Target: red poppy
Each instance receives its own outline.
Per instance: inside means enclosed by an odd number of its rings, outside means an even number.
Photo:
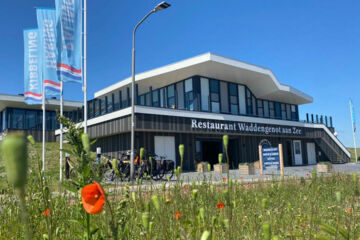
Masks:
[[[347,213],[350,214],[351,214],[351,209],[349,208],[347,208]]]
[[[243,180],[243,177],[238,178],[241,180]]]
[[[45,216],[49,216],[50,212],[49,208],[46,209],[46,210],[42,212],[42,215]]]
[[[217,205],[217,209],[223,209],[224,208],[224,204],[221,202],[220,201]]]
[[[105,196],[104,192],[101,187],[100,184],[95,181],[93,182],[95,183],[87,185],[83,188],[81,193],[82,197],[82,203],[85,210],[87,212],[91,214],[97,214],[103,211],[103,206],[105,203]]]
[[[226,180],[226,177],[223,177],[223,182],[226,182],[227,178]]]
[[[180,211],[176,211],[174,215],[175,219],[177,220],[181,217],[183,216],[181,212]]]
[[[310,177],[310,174],[308,173],[305,175],[308,177]]]
[[[184,189],[185,187],[185,190],[187,190],[189,189],[188,185],[185,185]]]

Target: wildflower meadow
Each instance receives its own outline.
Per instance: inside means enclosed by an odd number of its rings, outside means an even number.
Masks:
[[[181,168],[176,171],[175,180],[165,180],[156,185],[150,180],[144,185],[142,179],[138,179],[133,183],[110,183],[102,181],[101,175],[94,165],[95,155],[91,150],[91,143],[88,136],[70,123],[63,120],[68,129],[67,136],[71,149],[67,151],[76,157],[75,174],[69,179],[60,184],[50,184],[51,180],[42,172],[40,156],[33,150],[35,142],[31,136],[26,137],[20,134],[9,134],[1,144],[2,162],[5,166],[7,183],[0,193],[0,239],[184,239],[266,239],[360,239],[359,194],[359,182],[357,174],[349,175],[339,174],[319,175],[315,172],[303,178],[288,177],[256,182],[248,182],[221,176],[221,181],[215,181],[215,172],[208,178],[195,182],[185,181],[181,178]],[[30,162],[38,163],[36,168]]]

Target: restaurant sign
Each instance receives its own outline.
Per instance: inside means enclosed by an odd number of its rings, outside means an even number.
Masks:
[[[219,131],[222,132],[251,134],[270,135],[283,135],[300,136],[304,134],[302,128],[291,126],[286,126],[263,124],[255,123],[235,122],[231,122],[213,121],[205,120],[191,119],[191,128],[194,130]]]

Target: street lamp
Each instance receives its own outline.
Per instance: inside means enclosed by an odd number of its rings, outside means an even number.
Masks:
[[[156,5],[154,9],[152,10],[147,14],[141,20],[135,27],[133,31],[132,50],[132,82],[131,87],[132,95],[131,93],[132,98],[131,105],[131,154],[130,158],[131,162],[130,167],[130,179],[133,180],[134,178],[134,151],[135,129],[134,113],[135,107],[135,35],[138,28],[151,14],[162,10],[172,6],[164,1]]]

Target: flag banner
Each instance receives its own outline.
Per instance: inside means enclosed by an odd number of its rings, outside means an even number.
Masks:
[[[40,51],[40,57],[42,65],[42,79],[44,84],[45,92],[45,96],[56,97],[60,96],[60,82],[57,73],[57,64],[58,52],[56,32],[56,13],[55,9],[50,9],[39,8],[37,11],[37,19],[41,46]]]
[[[351,99],[349,100],[350,108],[350,109],[352,120],[353,131],[356,132],[356,123],[355,118],[356,120],[355,115],[355,113],[353,104]]]
[[[26,104],[42,104],[42,86],[41,71],[40,56],[39,34],[38,29],[28,29],[24,31],[24,95]]]
[[[82,13],[82,0],[55,0],[56,5],[57,31],[57,36],[60,50],[57,65],[57,72],[61,80],[65,82],[75,82],[82,83]]]

